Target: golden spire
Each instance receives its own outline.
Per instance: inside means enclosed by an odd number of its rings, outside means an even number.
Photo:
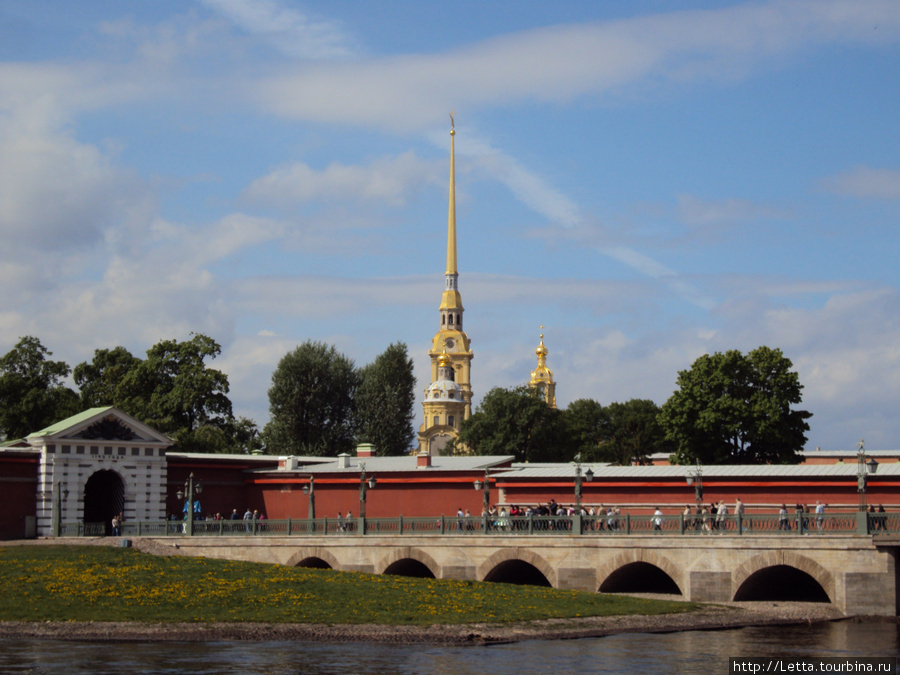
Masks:
[[[462,314],[463,308],[458,288],[456,233],[455,184],[455,128],[454,113],[450,112],[451,122],[451,142],[448,221],[447,240],[447,257],[445,277],[445,287],[440,308],[442,315],[442,326],[446,328],[462,330]]]
[[[457,274],[456,235],[455,185],[455,124],[453,116],[454,112],[450,112],[451,128],[450,134],[451,138],[450,169],[449,194],[448,227],[447,256],[447,263],[446,274]]]

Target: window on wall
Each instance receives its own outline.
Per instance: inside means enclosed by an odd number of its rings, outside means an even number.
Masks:
[[[439,416],[435,415],[433,419],[433,425],[435,426],[439,425]]]
[[[452,427],[456,426],[455,425],[455,419],[453,415],[449,415],[448,418],[448,425]]]

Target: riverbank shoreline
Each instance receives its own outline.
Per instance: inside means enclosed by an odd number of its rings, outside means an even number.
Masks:
[[[399,643],[478,645],[508,643],[529,640],[551,640],[599,637],[623,633],[659,633],[812,623],[846,619],[835,607],[825,604],[778,602],[712,604],[694,612],[651,616],[635,615],[543,620],[513,624],[482,623],[455,625],[413,626],[232,623],[209,623],[149,624],[130,622],[0,622],[0,638],[33,639],[97,642],[140,642],[293,641]]]

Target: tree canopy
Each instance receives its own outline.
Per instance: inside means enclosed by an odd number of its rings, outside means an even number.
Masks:
[[[666,441],[664,433],[658,419],[660,408],[654,401],[645,399],[632,399],[622,403],[614,401],[605,407],[608,423],[598,455],[599,460],[621,465],[628,465],[634,462],[644,463],[652,453],[670,451],[671,444]]]
[[[215,359],[221,352],[221,346],[213,339],[201,334],[194,334],[189,341],[162,340],[147,351],[147,357],[131,375],[142,385],[144,395],[140,401],[145,422],[167,433],[190,434],[203,427],[224,428],[233,421],[232,405],[228,397],[229,385],[227,375],[204,364],[205,359]]]
[[[689,370],[680,371],[677,380],[678,388],[663,406],[658,419],[667,437],[675,446],[674,458],[677,463],[688,464],[698,460],[710,464],[739,463],[749,464],[772,463],[797,463],[800,459],[798,453],[805,444],[811,413],[790,408],[801,402],[802,386],[790,360],[780,350],[762,346],[744,355],[738,350],[704,355],[697,359]]]
[[[613,402],[605,406],[592,399],[580,399],[573,402],[562,412],[572,453],[580,453],[584,461],[599,461],[622,465],[646,461],[649,455],[658,452],[669,451],[670,445],[666,440],[657,419],[660,408],[654,401],[643,399],[632,399],[625,402]],[[560,440],[560,446],[565,446],[565,440]]]
[[[572,454],[581,454],[584,461],[597,461],[599,457],[600,447],[607,435],[609,426],[609,417],[603,406],[598,402],[592,399],[579,399],[571,402],[563,412],[565,429]]]
[[[456,449],[463,445],[476,455],[514,455],[519,462],[561,461],[570,455],[560,412],[546,404],[537,390],[527,386],[520,386],[512,389],[494,388],[487,393],[473,414],[461,424],[459,436],[454,442]]]
[[[20,339],[14,348],[0,358],[0,435],[7,440],[17,439],[44,428],[79,411],[80,407],[77,394],[64,385],[63,381],[70,373],[70,368],[65,362],[48,360],[52,353],[44,347],[38,338],[26,335]]]
[[[317,341],[307,341],[283,357],[273,373],[271,386],[268,392],[271,417],[263,432],[266,447],[274,453],[317,456],[334,456],[354,449],[357,427],[355,413],[355,396],[360,383],[360,376],[352,360],[341,354],[333,347]]]
[[[73,379],[80,392],[81,400],[84,408],[115,405],[132,414],[130,410],[125,410],[125,398],[123,384],[132,372],[140,364],[141,359],[133,355],[124,347],[118,346],[112,349],[96,349],[92,362],[82,362],[73,369]]]
[[[173,438],[177,450],[199,452],[246,452],[259,447],[255,425],[250,420],[234,421],[228,379],[224,373],[206,365],[206,360],[215,359],[221,352],[221,346],[209,336],[194,333],[188,341],[163,340],[148,349],[146,360],[136,357],[123,347],[95,350],[93,361],[76,365],[73,376],[81,394],[83,408],[104,405],[113,405]]]
[[[407,346],[401,342],[391,345],[371,363],[360,369],[360,383],[357,393],[357,417],[358,439],[372,443],[380,455],[395,456],[408,454],[414,435],[413,425],[416,381],[413,372],[413,361],[408,355]]]

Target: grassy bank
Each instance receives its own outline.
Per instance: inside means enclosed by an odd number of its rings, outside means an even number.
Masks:
[[[654,601],[527,586],[372,575],[200,558],[151,556],[129,549],[106,547],[63,547],[42,546],[0,548],[0,621],[60,621],[237,622],[415,625],[526,621],[535,619],[632,614],[660,614],[690,611],[694,607],[687,603]]]

